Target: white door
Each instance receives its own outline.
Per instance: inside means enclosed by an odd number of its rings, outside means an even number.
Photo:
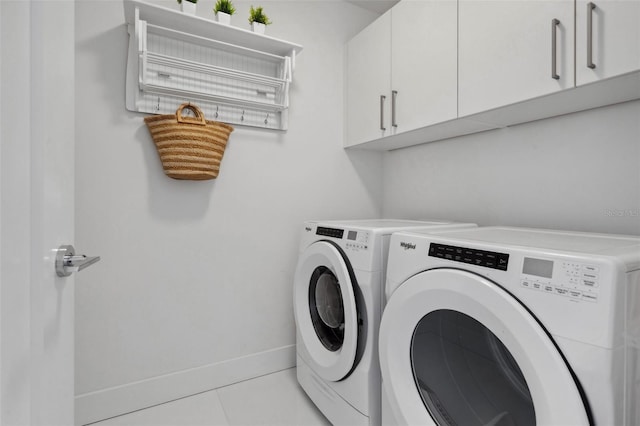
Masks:
[[[530,425],[590,425],[588,407],[566,361],[548,334],[523,305],[498,285],[475,274],[455,269],[436,269],[417,274],[406,281],[392,294],[384,311],[380,329],[379,350],[384,392],[388,398],[386,409],[393,411],[382,415],[401,425]]]
[[[0,271],[0,343],[2,350],[0,358],[0,425],[72,425],[74,389],[74,277],[59,278],[54,271],[54,261],[59,245],[73,243],[74,201],[74,6],[73,0],[49,1],[24,0],[20,1],[0,1],[0,188]]]
[[[359,335],[358,330],[358,316],[356,298],[354,291],[355,280],[345,259],[336,246],[326,241],[319,241],[310,245],[300,256],[294,278],[294,312],[299,339],[298,343],[298,354],[304,358],[318,375],[329,381],[338,381],[346,377],[352,370],[356,362]]]
[[[391,94],[390,88],[391,46],[391,11],[388,11],[348,42],[347,47],[347,99],[346,146],[352,145],[377,139],[391,134],[390,110]]]
[[[420,1],[401,1],[393,7],[391,14],[392,21],[391,28],[391,103],[395,103],[395,121],[391,121],[393,133],[401,133],[437,123],[455,119],[457,115],[457,0],[422,0]]]
[[[574,0],[459,0],[459,116],[461,117],[574,87]],[[557,61],[553,70],[553,58]]]
[[[592,1],[578,0],[576,4],[576,84],[579,85],[630,72],[640,70],[640,0],[596,0]]]

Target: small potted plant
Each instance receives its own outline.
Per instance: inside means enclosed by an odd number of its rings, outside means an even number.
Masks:
[[[256,33],[260,34],[264,34],[266,26],[272,23],[267,16],[263,13],[263,7],[261,6],[255,8],[251,5],[250,10],[249,19],[248,19],[251,24],[252,30]]]
[[[231,15],[233,15],[236,10],[231,0],[217,0],[216,5],[215,3],[214,9],[216,21],[222,24],[230,25],[231,19]]]
[[[181,7],[182,12],[185,13],[195,15],[196,13],[196,4],[198,0],[177,0]]]

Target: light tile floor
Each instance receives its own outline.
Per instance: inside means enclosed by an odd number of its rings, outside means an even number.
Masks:
[[[297,382],[295,368],[293,368],[174,401],[95,423],[92,426],[225,426],[248,425],[325,426],[331,425],[306,395]]]

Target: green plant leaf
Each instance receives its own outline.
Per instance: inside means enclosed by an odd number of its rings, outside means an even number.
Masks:
[[[250,23],[254,22],[261,23],[265,25],[268,25],[272,23],[269,19],[264,13],[263,8],[262,6],[255,7],[255,9],[253,5],[250,8],[249,19],[248,19]]]
[[[217,0],[217,1],[214,7],[214,12],[221,12],[226,13],[230,15],[234,14],[236,10],[231,0]]]

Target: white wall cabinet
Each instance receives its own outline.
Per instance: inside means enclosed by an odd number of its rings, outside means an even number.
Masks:
[[[456,118],[457,114],[457,0],[436,0],[410,1],[404,0],[391,9],[391,109],[390,116],[391,131],[396,134]]]
[[[391,19],[391,11],[388,11],[352,39],[347,46],[347,142],[360,143],[381,138],[390,134],[390,127],[384,114],[385,108],[390,96],[391,70],[391,41],[390,37]]]
[[[576,0],[576,84],[580,85],[615,76],[620,75],[640,69],[640,0],[598,0],[592,1]]]
[[[640,0],[593,0],[594,8],[585,0],[403,0],[348,43],[347,98],[347,132],[346,147],[380,150],[390,150],[590,109],[640,98]],[[587,67],[587,54],[591,50],[594,67]],[[375,88],[369,81],[373,74],[378,79]],[[381,110],[380,95],[387,97]],[[385,79],[390,73],[391,83],[387,84]],[[390,43],[383,36],[389,33]]]
[[[459,0],[459,116],[466,116],[532,98],[574,87],[574,0],[533,1],[493,0]]]
[[[457,0],[432,0],[406,1],[400,2],[352,39],[347,46],[347,145],[356,144],[406,132],[435,123],[453,119],[457,116],[456,98],[457,94]]]

